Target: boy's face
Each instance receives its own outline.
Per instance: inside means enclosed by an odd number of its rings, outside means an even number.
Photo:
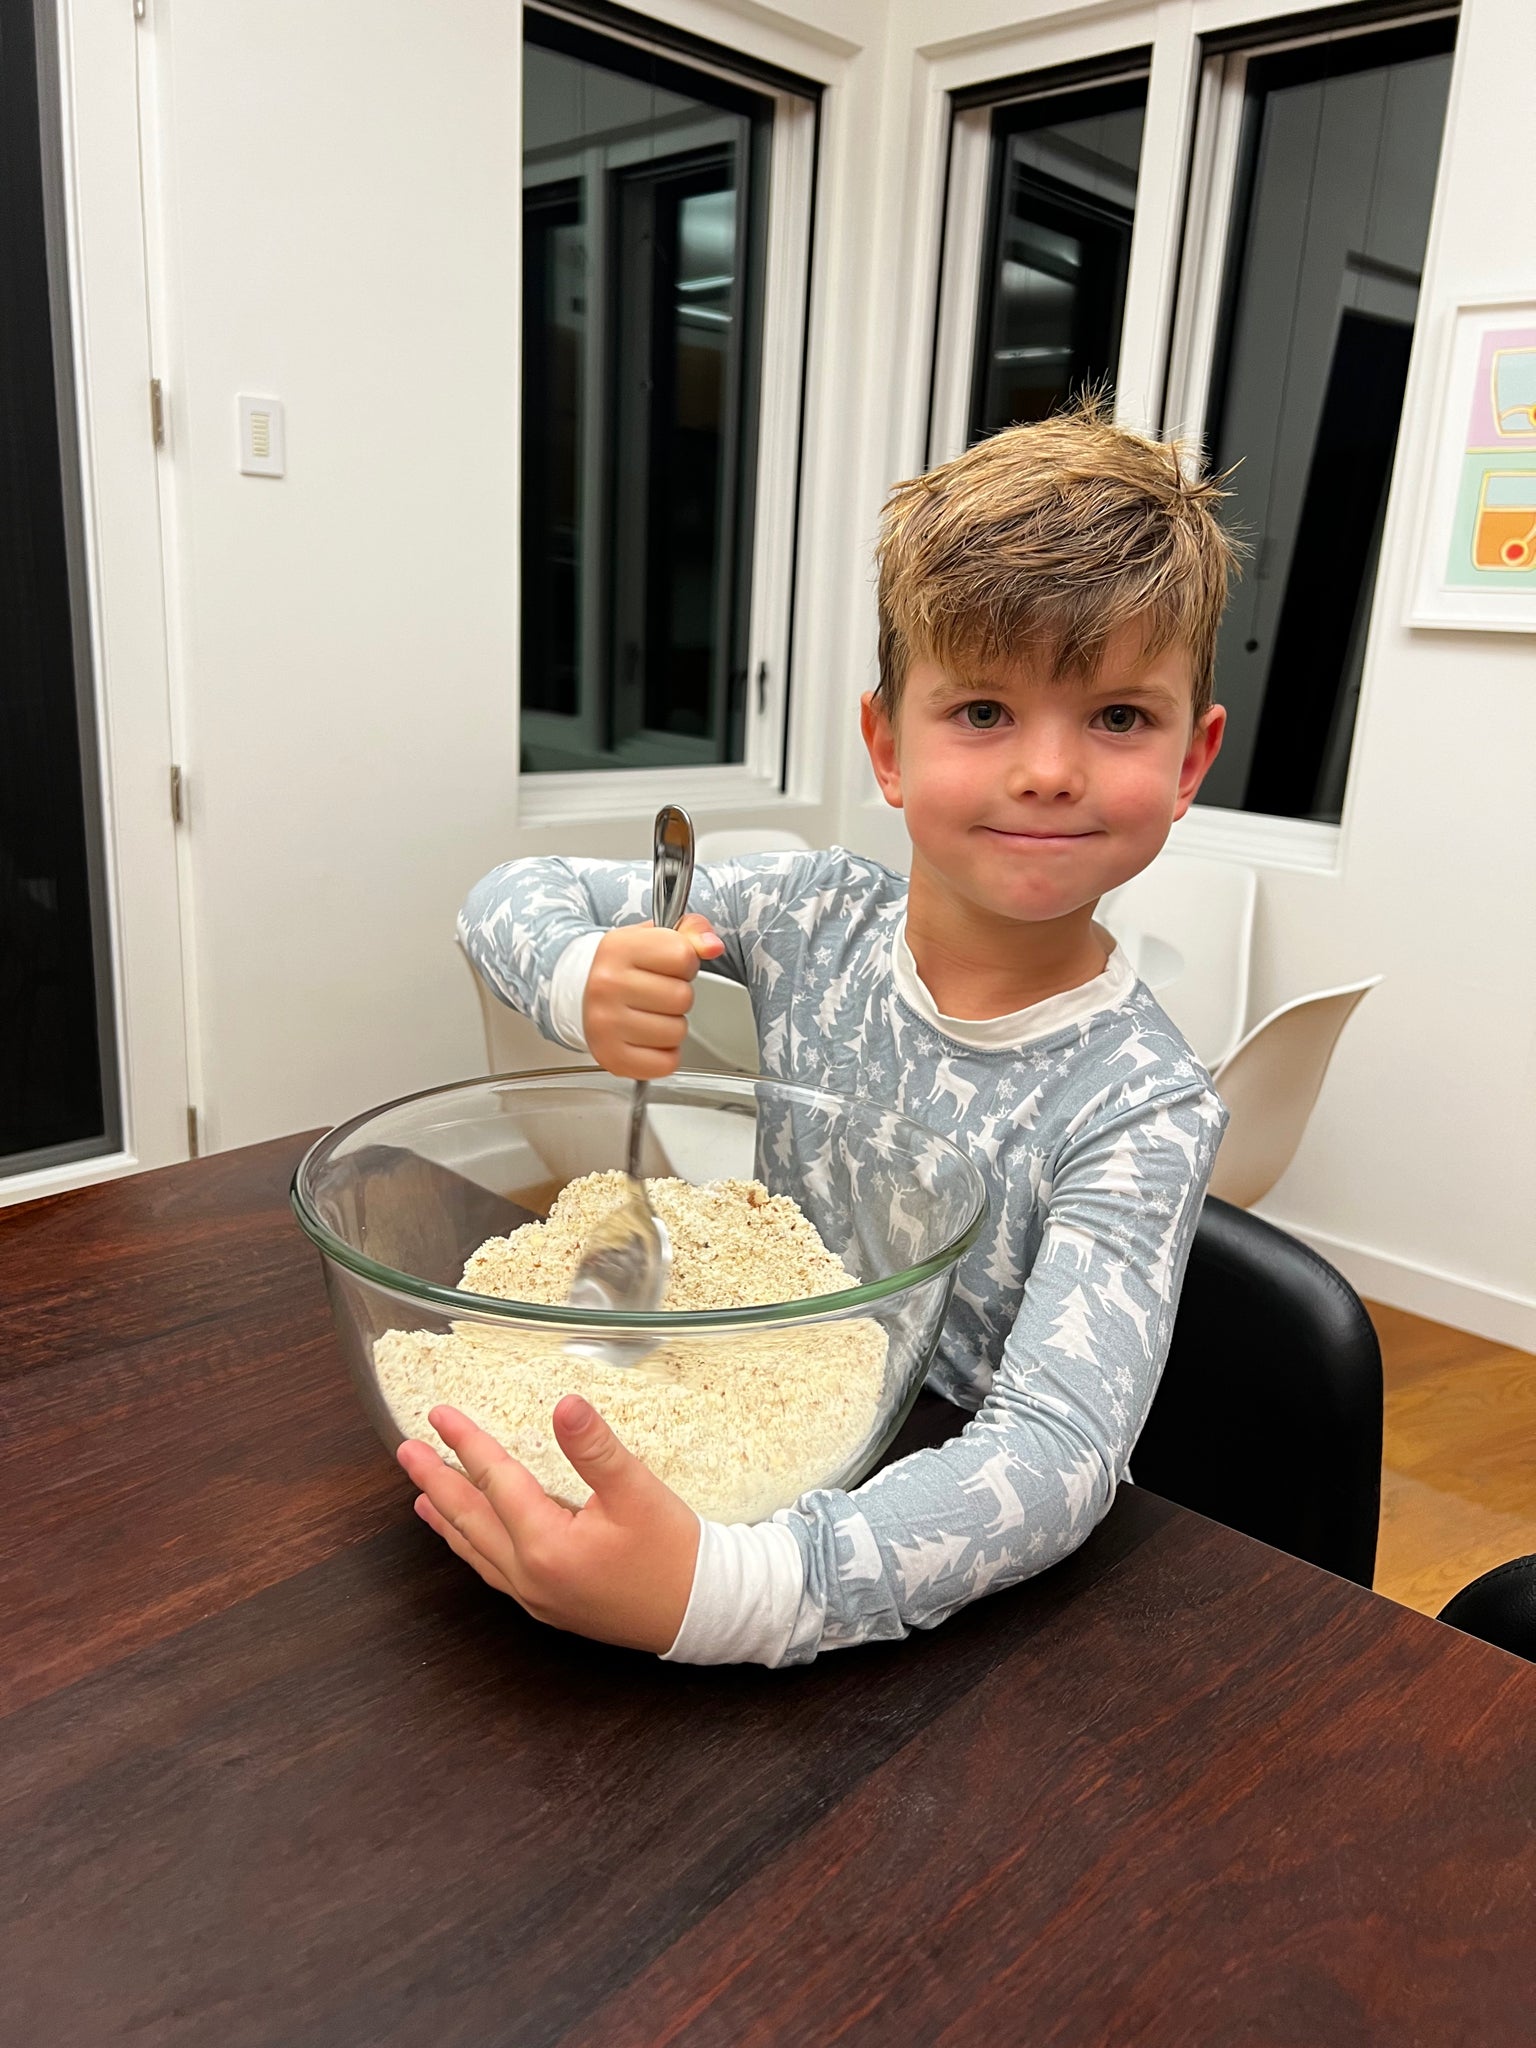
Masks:
[[[1111,639],[1098,670],[1090,680],[1051,678],[1048,665],[1025,658],[978,668],[912,662],[893,723],[870,695],[864,699],[862,729],[885,800],[904,811],[918,869],[953,898],[955,909],[1031,924],[1068,916],[1146,868],[1162,847],[1173,822],[1184,815],[1220,747],[1226,712],[1217,705],[1192,723],[1190,658],[1181,646],[1147,659],[1134,624]]]

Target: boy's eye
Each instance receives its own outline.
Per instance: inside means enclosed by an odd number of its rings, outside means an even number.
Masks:
[[[980,700],[963,706],[963,715],[968,725],[977,730],[993,729],[1000,723],[1005,709],[1000,703],[990,700]]]
[[[1106,729],[1113,733],[1124,734],[1134,730],[1142,715],[1136,707],[1124,704],[1107,706],[1101,714],[1104,721]]]

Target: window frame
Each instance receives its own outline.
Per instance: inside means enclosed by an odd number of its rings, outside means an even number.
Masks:
[[[1460,16],[1458,4],[1401,4],[1400,8],[1373,8],[1343,19],[1332,9],[1314,27],[1293,16],[1269,26],[1262,14],[1200,42],[1183,221],[1183,240],[1170,318],[1161,420],[1163,433],[1203,441],[1210,409],[1216,364],[1231,311],[1235,279],[1228,274],[1246,194],[1241,190],[1249,66],[1294,51],[1393,35],[1396,31]],[[1340,823],[1288,817],[1196,802],[1175,830],[1173,842],[1186,851],[1322,872],[1337,871],[1349,813],[1350,782],[1347,767]],[[1376,564],[1364,630],[1361,704],[1378,634],[1382,573]],[[1417,357],[1428,311],[1421,294],[1413,347]],[[1426,276],[1433,249],[1434,217],[1432,213]]]
[[[739,70],[679,45],[674,36],[631,33],[611,17],[541,5],[523,10],[570,25],[596,40],[625,45],[666,60],[669,69],[697,72],[772,103],[772,126],[768,149],[762,331],[759,357],[755,492],[745,522],[751,532],[751,571],[746,642],[748,680],[744,710],[742,762],[517,772],[513,805],[516,826],[552,825],[576,816],[609,818],[645,815],[668,800],[705,814],[785,801],[790,732],[796,549],[801,507],[801,461],[822,87],[809,77],[792,89],[773,72],[761,72],[744,56]],[[560,716],[522,711],[520,674],[514,698],[515,758],[519,758],[524,719]]]
[[[1238,192],[1249,65],[1287,52],[1369,37],[1390,36],[1395,29],[1459,17],[1458,4],[1404,9],[1400,14],[1268,40],[1256,21],[1254,39],[1235,49],[1224,47],[1203,53],[1190,157],[1184,248],[1173,310],[1162,414],[1166,431],[1194,435],[1204,428],[1223,323],[1229,312],[1227,267],[1232,251],[1234,224],[1242,195]]]
[[[972,388],[982,342],[983,317],[989,305],[988,272],[995,191],[993,148],[1000,116],[1015,108],[1116,85],[1144,83],[1151,97],[1151,49],[1133,47],[1084,64],[1040,73],[1035,79],[998,81],[994,98],[983,87],[951,95],[951,115],[946,160],[946,186],[932,374],[923,462],[925,467],[961,454],[967,444],[972,412]]]
[[[1172,400],[1190,377],[1188,339],[1176,318],[1203,257],[1219,286],[1239,136],[1221,137],[1228,154],[1219,228],[1211,221],[1197,244],[1188,227],[1200,218],[1195,192],[1212,193],[1214,135],[1208,116],[1208,67],[1217,56],[1266,56],[1287,47],[1387,30],[1462,11],[1452,0],[1362,0],[1356,5],[1287,6],[1284,0],[1197,0],[1184,12],[1146,4],[1107,18],[1055,17],[978,48],[958,51],[937,42],[914,52],[928,108],[924,166],[931,225],[914,243],[912,277],[926,276],[932,322],[906,372],[922,410],[908,412],[905,440],[888,473],[902,475],[963,448],[964,420],[954,397],[966,373],[971,334],[984,244],[985,152],[968,160],[953,149],[956,132],[981,102],[1122,76],[1149,49],[1148,94],[1115,408],[1117,421],[1158,433],[1178,425]],[[1300,872],[1333,873],[1341,867],[1356,787],[1348,783],[1339,825],[1194,804],[1170,835],[1170,849]],[[1366,704],[1376,658],[1379,587],[1367,633],[1361,706]],[[1416,403],[1428,322],[1422,309],[1404,414]],[[1437,216],[1432,212],[1424,278],[1431,280],[1436,262]],[[1389,530],[1400,521],[1395,480],[1388,510]],[[878,799],[863,796],[867,816],[878,816]],[[1208,292],[1212,342],[1217,293]],[[988,116],[982,112],[975,132],[985,138]]]

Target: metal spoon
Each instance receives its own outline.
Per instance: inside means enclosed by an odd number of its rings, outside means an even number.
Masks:
[[[660,1306],[671,1265],[671,1247],[664,1225],[651,1208],[640,1173],[648,1082],[637,1080],[631,1112],[627,1156],[628,1187],[624,1198],[589,1234],[567,1299],[570,1306],[609,1312],[648,1313]],[[694,832],[688,814],[676,806],[666,806],[657,813],[654,829],[652,915],[657,928],[675,929],[684,914],[694,871]],[[571,1339],[565,1349],[615,1365],[634,1365],[656,1346],[647,1338]]]

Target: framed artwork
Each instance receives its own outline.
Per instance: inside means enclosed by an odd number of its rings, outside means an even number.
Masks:
[[[1536,301],[1475,302],[1457,307],[1452,319],[1441,385],[1439,441],[1426,511],[1410,626],[1536,632]]]

